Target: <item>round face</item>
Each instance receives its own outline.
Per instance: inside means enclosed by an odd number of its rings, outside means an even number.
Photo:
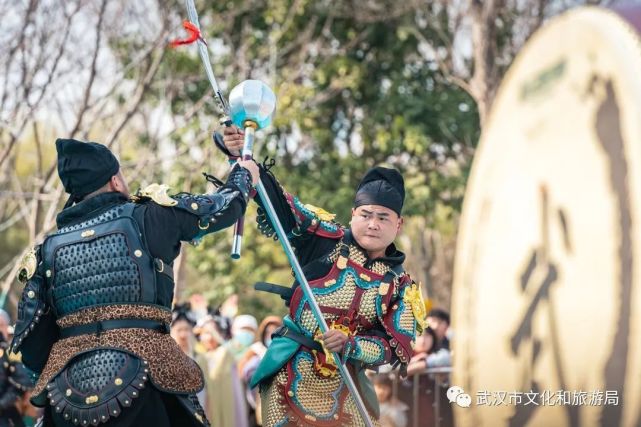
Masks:
[[[432,335],[426,333],[418,335],[415,342],[415,346],[414,351],[416,354],[421,353],[429,353],[433,346],[433,340]]]
[[[191,324],[184,320],[180,320],[171,325],[171,337],[177,342],[180,347],[184,349],[189,347],[190,340],[193,334]]]
[[[375,391],[376,394],[379,401],[380,402],[387,402],[390,397],[392,393],[392,389],[386,384],[378,384],[378,383],[374,385]]]
[[[363,205],[352,209],[351,230],[354,237],[360,246],[367,251],[376,253],[385,251],[388,246],[394,241],[402,225],[402,218],[395,212],[391,209],[378,205]]]
[[[427,323],[434,331],[439,340],[443,339],[446,336],[447,330],[449,326],[447,322],[437,317],[427,317]]]

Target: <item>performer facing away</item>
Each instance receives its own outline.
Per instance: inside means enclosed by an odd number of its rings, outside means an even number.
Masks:
[[[401,212],[405,194],[403,178],[397,170],[377,167],[367,172],[357,189],[350,228],[344,228],[332,221],[333,215],[310,205],[304,205],[281,187],[275,177],[263,165],[260,178],[291,242],[330,330],[322,336],[301,289],[296,283],[291,289],[275,285],[266,285],[274,292],[280,293],[289,306],[289,315],[284,318],[284,325],[273,335],[273,339],[251,382],[252,387],[260,385],[264,426],[358,426],[363,424],[354,402],[340,376],[329,352],[339,352],[353,375],[371,415],[378,419],[378,404],[371,384],[365,375],[364,369],[389,363],[400,364],[403,372],[411,357],[413,341],[423,325],[425,309],[419,288],[402,268],[405,255],[392,244],[402,225]],[[243,145],[243,134],[235,127],[225,128],[223,142],[217,144],[228,156],[235,157]],[[260,230],[269,236],[274,234],[273,228],[263,209],[259,208],[258,222]]]
[[[192,241],[233,224],[245,211],[252,182],[259,176],[256,164],[241,161],[231,172],[226,183],[214,194],[196,195],[181,193],[172,197],[167,196],[165,186],[151,185],[131,201],[126,180],[114,155],[104,145],[59,138],[56,142],[59,176],[70,198],[57,217],[58,231],[50,235],[24,258],[18,278],[26,284],[19,305],[12,351],[21,352],[24,364],[39,375],[31,402],[45,408],[44,425],[67,426],[79,425],[132,426],[200,426],[209,424],[195,396],[203,387],[203,376],[196,363],[183,353],[168,333],[174,287],[172,264],[179,253],[181,241]]]

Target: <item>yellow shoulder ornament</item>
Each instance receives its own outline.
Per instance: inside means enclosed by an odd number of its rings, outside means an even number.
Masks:
[[[310,211],[314,213],[321,221],[333,221],[336,215],[328,212],[323,209],[310,204],[305,204],[304,207],[305,208]]]
[[[18,271],[18,281],[24,284],[34,275],[37,267],[36,247],[34,247],[27,251],[23,257],[20,263]]]
[[[152,200],[156,203],[162,206],[175,206],[178,202],[169,196],[168,196],[167,192],[169,188],[167,185],[154,183],[141,190],[133,197],[134,201],[138,201],[145,198],[148,198]]]
[[[426,325],[426,307],[421,293],[420,284],[412,283],[412,285],[406,288],[403,299],[406,304],[410,305],[413,314],[421,330],[425,329]]]

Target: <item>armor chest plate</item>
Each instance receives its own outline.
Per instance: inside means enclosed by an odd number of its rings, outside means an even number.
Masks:
[[[352,332],[359,332],[371,328],[381,314],[381,291],[386,286],[380,287],[384,276],[384,271],[380,273],[365,268],[350,258],[339,256],[334,263],[326,276],[309,282],[312,291],[328,325],[337,322],[349,327]],[[318,325],[308,305],[307,300],[301,289],[297,288],[293,295],[290,307],[290,314],[293,320],[302,327],[306,334],[313,336],[318,329]],[[380,265],[378,270],[383,270]]]
[[[153,260],[143,244],[138,225],[132,216],[133,204],[125,204],[111,209],[94,218],[73,226],[62,228],[44,242],[44,258],[51,302],[58,315],[62,316],[81,309],[101,305],[144,302],[155,303],[155,274],[153,266]]]

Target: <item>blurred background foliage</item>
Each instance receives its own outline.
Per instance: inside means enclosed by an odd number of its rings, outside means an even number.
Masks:
[[[278,101],[274,125],[260,133],[256,159],[273,158],[277,162],[272,171],[291,194],[336,214],[340,223],[348,225],[355,187],[367,168],[381,164],[398,168],[404,174],[407,192],[404,229],[397,242],[408,255],[407,268],[436,306],[449,307],[456,233],[467,177],[485,116],[501,77],[523,43],[548,17],[582,1],[419,1],[395,2],[387,0],[236,0],[196,3],[218,81],[225,92],[246,78],[261,79],[274,88]],[[220,116],[195,46],[168,49],[167,41],[185,36],[180,23],[187,16],[181,1],[33,0],[23,2],[0,0],[4,31],[0,35],[0,171],[0,279],[11,311],[20,290],[15,279],[15,265],[24,250],[55,228],[55,215],[66,199],[57,179],[54,140],[60,136],[105,142],[119,155],[132,190],[157,182],[169,184],[174,191],[212,192],[200,173],[206,170],[222,179],[229,168],[225,157],[214,148],[211,137]],[[197,248],[187,248],[177,263],[177,300],[199,292],[215,306],[236,292],[240,297],[240,311],[262,316],[285,311],[278,297],[254,292],[251,285],[259,280],[289,285],[293,277],[278,243],[258,235],[254,226],[255,206],[248,209],[248,224],[241,261],[230,260],[231,229],[206,238]]]

